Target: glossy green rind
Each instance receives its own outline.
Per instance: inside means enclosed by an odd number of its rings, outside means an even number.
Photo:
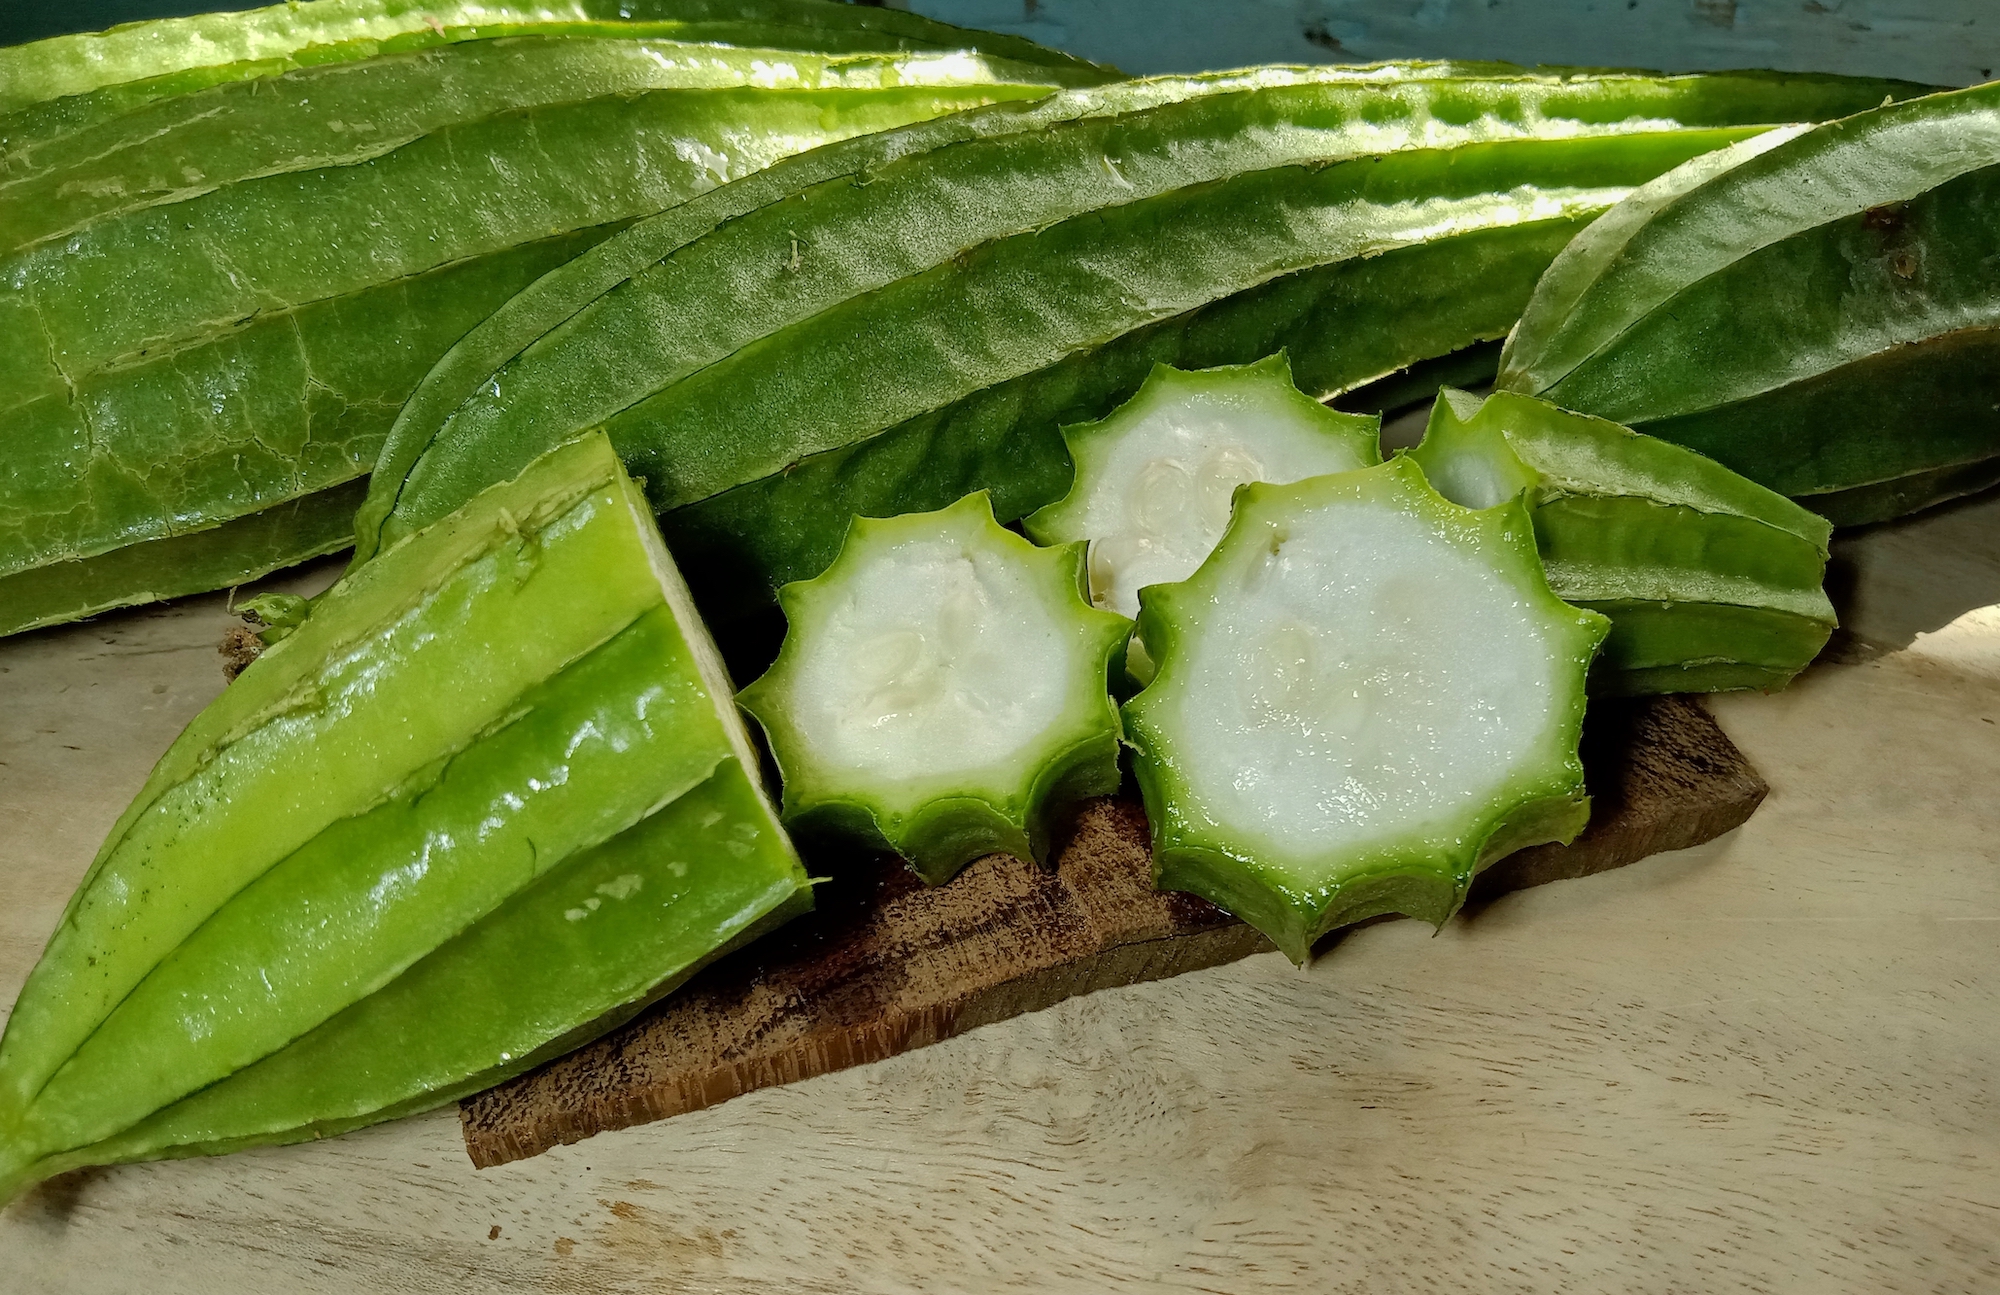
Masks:
[[[1991,398],[1992,338],[2000,327],[2000,296],[1986,265],[2000,221],[2000,84],[1895,103],[1697,164],[1640,192],[1554,263],[1508,345],[1498,382],[1689,446],[1763,484],[1850,523],[1882,519],[1976,487],[1990,475],[1970,466],[2000,457],[2000,406]]]
[[[1467,506],[1487,506],[1520,496],[1528,506],[1549,584],[1566,601],[1605,612],[1613,626],[1591,682],[1595,692],[1709,691],[1714,684],[1778,688],[1819,653],[1836,622],[1823,585],[1830,526],[1815,513],[1681,446],[1509,391],[1482,399],[1449,388],[1439,395],[1422,443],[1408,452],[1445,496]]]
[[[559,233],[649,214],[814,144],[1039,89],[972,85],[869,89],[767,89],[744,85],[723,89],[666,90],[541,104],[442,127],[384,155],[354,164],[248,178],[177,202],[108,215],[55,245],[35,246],[6,259],[11,290],[0,325],[42,345],[5,357],[4,408],[55,393],[106,366],[207,341],[249,316],[355,291]],[[322,239],[285,238],[311,220],[325,231]],[[621,140],[615,159],[594,146],[612,136]],[[505,178],[504,202],[486,186]]]
[[[588,502],[598,474],[585,472],[571,491],[562,477],[543,472],[538,481],[501,487],[375,574],[342,587],[340,616],[312,617],[202,713],[169,751],[108,839],[15,1006],[0,1063],[6,1096],[26,1102],[104,1015],[232,894],[335,823],[350,818],[507,717],[520,694],[621,631],[655,600],[643,582],[643,555],[614,529],[583,527],[576,543],[534,546],[507,531],[503,516],[530,536],[558,522],[574,527],[610,504]],[[550,631],[517,644],[502,631],[523,615],[548,622]],[[236,802],[271,807],[270,822],[259,822],[231,811]],[[470,650],[447,651],[448,630],[468,639]],[[310,749],[313,764],[300,764],[299,746]],[[601,572],[602,590],[591,589],[592,572]]]
[[[199,345],[94,372],[0,413],[10,446],[7,489],[0,501],[0,570],[10,573],[213,525],[364,476],[398,394],[422,377],[426,350],[441,348],[520,285],[616,230],[616,224],[543,240],[390,282],[370,291],[317,300],[244,320]]]
[[[1043,92],[1034,67],[962,53],[941,56],[831,55],[654,40],[521,37],[448,46],[419,53],[323,66],[173,97],[52,139],[6,135],[0,156],[0,246],[11,250],[63,235],[110,214],[189,198],[258,176],[362,163],[444,128],[523,108],[664,90],[881,90],[1013,85],[1018,96]],[[721,166],[729,147],[713,137],[705,141]]]
[[[1066,486],[1060,456],[1044,476],[1057,423],[1100,417],[1131,394],[1155,360],[1186,367],[1250,361],[1275,349],[1272,339],[1194,359],[1161,346],[1113,383],[1089,377],[1096,354],[1148,329],[1179,329],[1208,306],[1332,264],[1358,263],[1426,243],[1532,225],[1545,237],[1675,164],[1805,108],[1800,85],[1761,77],[1667,78],[1523,73],[1490,67],[1267,70],[1159,84],[1154,102],[1133,101],[1147,84],[1062,94],[1032,108],[994,108],[809,155],[638,226],[536,284],[446,358],[399,418],[358,523],[357,556],[451,504],[565,428],[604,426],[646,484],[677,544],[698,531],[722,556],[689,563],[755,615],[778,584],[822,570],[843,517],[940,506],[970,489],[991,488],[1002,518],[1050,503]],[[1505,333],[1539,264],[1520,257],[1490,281],[1461,279],[1483,298],[1486,318],[1450,308],[1435,324],[1415,308],[1398,314],[1408,338],[1357,310],[1349,340],[1371,352],[1349,379],[1353,386]],[[993,391],[1005,389],[1025,402],[1018,440],[973,446],[969,455],[1013,464],[997,474],[919,443],[971,415],[1005,437]],[[903,497],[849,457],[868,447],[897,471],[935,463],[936,489]],[[1857,107],[1910,88],[1813,82],[1814,107]],[[819,510],[821,497],[785,486],[816,467],[845,494],[809,521],[791,509]],[[798,562],[736,539],[751,532],[782,548],[818,547]],[[1427,226],[1416,223],[1423,202],[1464,205]],[[1307,345],[1295,347],[1302,385],[1315,392]],[[1658,128],[1686,123],[1717,127],[1711,134]]]
[[[1703,183],[1797,135],[1805,127],[1789,124],[1696,157],[1637,188],[1578,235],[1546,270],[1505,344],[1496,378],[1501,388],[1534,392],[1548,385],[1568,371],[1592,343],[1614,334],[1622,321],[1608,318],[1586,334],[1579,330],[1579,310],[1593,298],[1596,278],[1619,267],[1621,258],[1655,215]]]
[[[387,484],[374,486],[356,516],[357,561],[366,561],[378,550],[411,468],[428,447],[434,432],[461,404],[482,393],[493,394],[496,368],[670,250],[793,189],[851,170],[857,158],[893,155],[895,144],[913,151],[987,130],[1013,129],[1018,121],[1040,121],[1058,98],[1037,103],[1009,102],[990,109],[972,109],[914,125],[823,146],[769,167],[632,226],[629,238],[615,239],[580,254],[557,274],[547,274],[503,304],[447,351],[402,407],[377,460],[376,476]],[[1084,95],[1084,102],[1125,103],[1125,87],[1114,86]]]
[[[1574,838],[1589,816],[1577,748],[1585,702],[1584,675],[1609,626],[1597,613],[1570,607],[1553,594],[1542,571],[1527,510],[1517,500],[1478,512],[1452,505],[1430,488],[1417,464],[1402,456],[1380,466],[1281,486],[1254,484],[1240,489],[1229,531],[1199,571],[1184,583],[1146,588],[1137,628],[1159,665],[1154,681],[1123,707],[1134,768],[1153,828],[1155,884],[1199,894],[1260,929],[1293,961],[1303,963],[1316,940],[1339,926],[1393,911],[1440,924],[1460,907],[1476,870],[1526,844]],[[1305,852],[1274,844],[1265,826],[1295,807],[1271,802],[1251,820],[1227,821],[1211,809],[1189,773],[1190,757],[1220,737],[1182,723],[1190,653],[1199,636],[1235,633],[1240,609],[1289,562],[1312,562],[1286,554],[1296,528],[1318,511],[1392,508],[1489,569],[1529,611],[1555,685],[1544,731],[1528,736],[1528,749],[1475,807],[1411,823],[1394,838],[1357,846],[1329,832]],[[1283,761],[1292,734],[1280,717],[1257,720],[1271,760]],[[1344,643],[1398,632],[1402,621],[1354,619]],[[1309,599],[1294,606],[1301,623],[1310,626],[1338,613]],[[1486,698],[1442,696],[1435,703],[1448,708],[1482,707]],[[1403,781],[1429,788],[1432,778],[1410,770]],[[1397,571],[1369,568],[1376,578],[1395,580]],[[1490,651],[1491,644],[1469,644],[1467,652]]]
[[[2000,465],[2000,321],[1903,343],[1824,373],[1694,415],[1670,417],[1646,424],[1649,433],[1677,441],[1734,467],[1770,474],[1774,486],[1839,527],[1882,521],[1987,487]],[[1859,484],[1829,489],[1826,483],[1857,479]]]
[[[814,157],[761,180],[754,215],[724,194],[666,217],[672,235],[642,225],[621,238],[652,253],[598,300],[566,298],[543,316],[549,334],[491,348],[486,373],[453,375],[457,406],[443,402],[402,423],[383,461],[395,496],[363,517],[361,554],[370,551],[370,527],[414,523],[479,483],[479,465],[504,465],[531,448],[536,428],[606,424],[623,446],[668,433],[659,400],[678,400],[681,380],[709,381],[718,362],[749,362],[750,344],[990,244],[1108,204],[1123,204],[1262,167],[1454,144],[1640,133],[1687,117],[1766,122],[1784,106],[1767,82],[1451,74],[1457,68],[1317,71],[1282,69],[1166,83],[1171,100],[1103,117],[1098,92],[1061,96],[1010,132],[1011,115],[988,112],[982,136],[939,147],[925,131],[927,151],[912,157],[894,137],[872,142],[887,160],[874,164],[863,149],[849,150],[848,183]],[[711,294],[738,304],[717,317],[700,313]],[[710,205],[728,208],[726,224],[696,219]],[[789,174],[798,178],[788,197],[770,189]],[[704,483],[688,483],[675,494],[707,492]]]
[[[880,169],[915,154],[1007,135],[1030,136],[1062,123],[1145,111],[1207,98],[1174,120],[1143,118],[1139,139],[1161,139],[1170,125],[1189,129],[1190,141],[1163,161],[1196,170],[1168,170],[1157,182],[1180,182],[1253,160],[1316,156],[1321,142],[1346,152],[1419,139],[1509,137],[1541,131],[1555,136],[1641,130],[1664,114],[1689,126],[1726,126],[1875,102],[1891,83],[1751,74],[1672,78],[1529,73],[1501,64],[1421,63],[1312,68],[1278,67],[1133,81],[963,113],[811,151],[645,221],[525,290],[449,352],[403,410],[380,460],[379,485],[356,521],[361,560],[429,504],[406,480],[424,459],[437,477],[431,488],[446,494],[478,488],[480,467],[523,448],[506,444],[508,419],[525,426],[590,426],[651,389],[658,364],[634,362],[633,348],[678,344],[672,333],[689,322],[675,311],[687,285],[665,273],[684,247],[746,214],[841,177],[876,177]],[[717,290],[750,291],[795,305],[807,259],[787,211],[782,235],[770,221],[777,261],[750,255]],[[1096,155],[1071,149],[1086,164],[1072,184],[1118,202],[1137,196],[1129,172],[1107,178]],[[1468,341],[1504,335],[1541,266],[1522,284],[1513,269],[1500,296],[1506,303]],[[1428,354],[1391,339],[1379,346],[1386,374]],[[1485,294],[1495,275],[1485,274],[1450,295],[1427,283],[1436,300],[1457,306],[1472,288]],[[1071,198],[1031,176],[1022,186],[1037,204]],[[1357,318],[1357,342],[1375,343],[1376,331]],[[895,267],[877,267],[863,283],[880,283]],[[1007,228],[1008,204],[988,202]],[[1270,140],[1279,126],[1295,138]]]
[[[806,0],[544,0],[540,3],[421,3],[416,0],[308,0],[256,9],[132,23],[99,32],[60,36],[0,50],[0,112],[120,84],[189,74],[262,76],[269,69],[356,58],[471,40],[521,34],[598,35],[633,29],[635,35],[825,52],[965,50],[1106,78],[1112,71],[1016,37],[955,27],[903,11]]]
[[[795,859],[760,790],[740,763],[730,758],[704,783],[608,841],[565,861],[372,995],[272,1054],[151,1116],[107,1141],[39,1168],[43,1174],[82,1164],[214,1153],[251,1145],[317,1138],[447,1102],[531,1068],[628,1019],[709,962],[812,907]]]
[[[583,44],[593,41],[667,43],[690,47],[782,48],[778,67],[794,58],[886,56],[892,52],[869,39],[817,38],[804,29],[753,23],[622,22],[493,24],[434,33],[426,27],[413,36],[381,41],[364,40],[306,47],[295,55],[197,68],[109,86],[0,113],[0,176],[19,171],[34,151],[99,128],[167,100],[180,99],[215,86],[273,79],[299,70],[451,48],[456,43],[516,41]],[[1011,58],[969,47],[920,51],[941,55],[934,64],[942,69],[956,59],[968,73],[982,64],[989,79],[1062,86],[1100,84],[1117,79],[1112,70],[1074,63],[1047,63],[1037,57]],[[159,106],[170,121],[179,115],[183,106]]]
[[[1923,472],[1876,485],[1856,487],[1849,490],[1803,497],[1803,502],[1838,527],[1855,526],[1888,520],[1911,512],[1982,491],[2000,483],[2000,455]]]
[[[943,884],[974,858],[999,851],[1039,862],[1048,851],[1052,815],[1077,798],[1114,792],[1119,784],[1119,714],[1108,693],[1109,678],[1119,665],[1131,622],[1090,606],[1084,588],[1083,545],[1039,548],[997,525],[985,496],[974,494],[938,512],[881,519],[855,517],[835,562],[813,580],[787,585],[779,597],[790,626],[775,665],[739,695],[739,703],[762,725],[783,778],[783,821],[803,838],[831,838],[898,853],[930,884]],[[969,757],[954,733],[937,750],[920,752],[922,773],[892,771],[882,759],[836,757],[834,725],[845,721],[810,683],[820,653],[834,650],[837,618],[850,618],[871,636],[864,666],[874,665],[890,641],[916,636],[928,652],[969,654],[941,664],[947,682],[983,669],[975,651],[1055,651],[1054,674],[1032,682],[1053,692],[1048,714],[1019,735],[1003,735],[1002,748]],[[906,617],[865,585],[874,565],[890,571],[911,552],[926,554],[953,552],[952,571],[965,573],[996,623],[1036,625],[1031,642],[996,649],[982,640],[952,644],[949,606],[934,624],[926,617]],[[1021,723],[1008,709],[1017,698],[984,698],[972,707],[998,705],[991,727]],[[924,601],[942,605],[956,588],[917,589]],[[900,673],[879,683],[875,695],[909,686]],[[926,655],[898,669],[937,669]],[[908,725],[896,740],[921,740],[921,730]],[[1008,581],[1026,604],[1009,601]]]
[[[1801,668],[1801,658],[1825,643],[1829,624],[1823,619],[1772,608],[1715,603],[1578,598],[1574,603],[1602,613],[1613,626],[1594,666],[1590,688],[1599,695],[1701,692],[1752,688],[1767,691],[1783,688]]]
[[[770,811],[746,776],[755,763],[717,661],[635,489],[601,436],[568,444],[335,586],[293,632],[267,650],[177,741],[111,833],[16,1003],[0,1051],[0,1186],[9,1190],[62,1165],[320,1133],[437,1100],[538,1054],[647,996],[767,915],[803,903],[807,883]],[[688,874],[683,853],[743,871],[734,897]],[[635,944],[622,928],[661,921],[653,902],[673,904],[672,929]],[[517,1000],[501,988],[529,974],[551,982]],[[377,1029],[430,1035],[422,1047],[374,1037]],[[510,960],[538,948],[562,962],[539,967]],[[676,808],[695,793],[736,805]],[[575,951],[608,928],[590,957]],[[450,985],[471,999],[436,998]]]
[[[159,540],[137,542],[96,556],[34,567],[0,579],[0,636],[70,622],[113,609],[244,584],[288,566],[352,546],[352,515],[366,493],[366,479],[359,478],[210,528]]]
[[[629,222],[804,147],[997,99],[1045,94],[1046,86],[978,83],[991,66],[964,55],[848,59],[608,41],[488,42],[187,95],[158,111],[184,123],[143,147],[75,153],[80,172],[47,172],[70,206],[50,203],[33,178],[0,189],[0,224],[68,232],[0,257],[0,418],[11,448],[0,514],[0,625],[45,625],[73,613],[144,600],[148,584],[107,587],[112,559],[88,604],[47,580],[10,578],[268,514],[262,524],[236,530],[246,548],[213,561],[214,584],[184,567],[178,592],[214,587],[330,548],[322,535],[283,528],[289,502],[342,486],[367,472],[397,409],[440,354],[516,291]],[[175,177],[150,172],[167,153],[194,189],[159,191]],[[373,121],[382,138],[348,123]]]

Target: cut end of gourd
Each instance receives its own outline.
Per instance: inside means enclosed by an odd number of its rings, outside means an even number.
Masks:
[[[1431,485],[1444,498],[1465,508],[1482,509],[1494,507],[1513,499],[1539,482],[1541,475],[1523,461],[1509,443],[1503,427],[1497,420],[1481,420],[1478,415],[1486,402],[1466,392],[1448,388],[1439,392],[1421,442],[1408,453],[1422,466]]]
[[[983,492],[935,513],[855,521],[837,560],[818,578],[788,586],[780,595],[790,626],[776,664],[739,699],[765,729],[784,778],[784,813],[788,823],[832,828],[902,853],[928,881],[942,881],[979,854],[1001,851],[1037,858],[1045,849],[1044,816],[1054,800],[1115,789],[1118,727],[1106,680],[1129,623],[1088,606],[1080,590],[1081,548],[1040,549],[998,526]]]
[[[1159,666],[1155,681],[1125,708],[1153,831],[1159,884],[1203,894],[1262,930],[1297,962],[1328,929],[1386,911],[1445,921],[1492,849],[1573,836],[1586,807],[1578,751],[1586,669],[1607,628],[1603,617],[1565,605],[1548,590],[1525,511],[1518,503],[1476,512],[1440,498],[1414,463],[1401,461],[1282,486],[1246,486],[1224,541],[1187,582],[1147,590],[1139,626]]]
[[[1497,392],[1484,399],[1449,390],[1440,393],[1422,443],[1408,452],[1440,493],[1463,506],[1484,507],[1519,496],[1527,504],[1548,582],[1561,598],[1609,615],[1613,627],[1593,675],[1592,690],[1603,695],[1781,686],[1823,648],[1836,619],[1823,587],[1829,527],[1798,504],[1682,446],[1518,392]]]
[[[9,1190],[68,1168],[320,1136],[446,1101],[593,1036],[759,925],[810,906],[810,884],[755,777],[756,757],[715,656],[641,497],[602,433],[567,443],[345,577],[187,728],[115,828],[14,1007],[0,1049],[0,1175]]]
[[[1285,353],[1281,352],[1251,364],[1188,372],[1158,364],[1133,398],[1100,421],[1062,428],[1075,466],[1075,482],[1066,498],[1035,513],[1024,525],[1041,543],[1088,541],[1090,595],[1095,605],[1128,617],[1137,616],[1139,588],[1186,579],[1214,547],[1228,525],[1234,491],[1249,482],[1288,482],[1379,462],[1379,417],[1333,412],[1296,388]]]

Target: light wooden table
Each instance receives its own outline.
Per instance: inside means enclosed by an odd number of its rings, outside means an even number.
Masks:
[[[9,1292],[600,1291],[1067,1291],[1974,1292],[2000,1283],[2000,501],[1990,499],[1844,541],[1835,579],[1848,624],[1832,655],[1784,695],[1722,697],[1714,709],[1775,788],[1749,826],[1704,848],[1509,897],[1432,935],[1407,921],[1364,929],[1302,974],[1274,955],[1162,983],[1093,995],[917,1053],[477,1173],[465,1159],[450,1109],[312,1146],[74,1174],[0,1212],[0,1289]],[[213,647],[228,619],[218,596],[0,643],[0,1000],[10,1000],[102,834],[179,727],[223,685]]]

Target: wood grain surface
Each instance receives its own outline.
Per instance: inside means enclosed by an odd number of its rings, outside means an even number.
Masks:
[[[1773,788],[1751,821],[1715,842],[1598,875],[1503,896],[1432,932],[1410,921],[1364,927],[1300,972],[1272,952],[1171,979],[1083,996],[925,1048],[481,1171],[466,1162],[456,1111],[446,1109],[318,1144],[69,1175],[0,1210],[0,1292],[226,1295],[313,1292],[1450,1292],[1966,1294],[2000,1287],[2000,552],[2000,500],[1984,500],[1839,540],[1834,588],[1845,626],[1833,652],[1783,695],[1714,698],[1709,708]],[[9,1002],[104,832],[177,730],[223,685],[213,647],[228,619],[217,597],[0,642],[0,1003]]]
[[[1086,801],[1046,870],[1000,854],[977,860],[945,887],[926,887],[893,856],[853,858],[816,890],[817,910],[708,969],[657,1007],[592,1044],[460,1104],[467,1152],[480,1168],[499,1165],[604,1132],[694,1111],[760,1089],[887,1058],[1089,992],[1185,974],[1270,950],[1270,942],[1222,910],[1191,895],[1153,890],[1146,814],[1129,787],[1125,796]],[[1585,876],[1713,839],[1745,822],[1769,789],[1694,698],[1665,697],[1601,702],[1592,707],[1582,750],[1593,801],[1591,824],[1575,842],[1520,851],[1480,875],[1475,904],[1533,884]]]

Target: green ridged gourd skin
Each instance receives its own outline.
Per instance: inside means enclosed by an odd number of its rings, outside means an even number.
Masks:
[[[300,84],[319,88],[318,114],[301,114],[304,124],[328,115],[327,94],[341,85],[339,81],[282,82],[285,73],[348,63],[429,68],[439,60],[391,56],[439,54],[457,44],[545,50],[568,47],[583,74],[601,76],[609,90],[621,74],[615,62],[597,63],[591,45],[651,48],[654,58],[687,60],[705,53],[726,56],[729,50],[761,51],[761,71],[777,87],[814,65],[924,54],[922,65],[941,69],[957,62],[956,78],[1056,86],[1100,84],[1114,78],[1109,69],[1043,61],[1036,46],[1011,59],[975,48],[980,33],[965,32],[968,43],[958,48],[900,50],[865,41],[830,40],[815,45],[810,30],[751,23],[718,26],[663,22],[498,26],[437,44],[426,27],[417,42],[360,42],[338,48],[313,47],[310,61],[270,60],[112,86],[0,113],[0,178],[33,172],[47,158],[59,165],[74,154],[90,158],[118,147],[121,139],[184,126],[214,112],[213,100],[191,92],[233,84],[231,104],[240,115],[241,96],[259,97],[275,86]],[[302,96],[281,93],[263,107],[263,120],[235,117],[246,136],[236,142],[270,149],[298,131],[299,125],[275,114],[294,110]],[[326,144],[352,153],[365,150],[385,132],[379,103],[340,119],[343,130]],[[402,112],[450,105],[456,93],[452,86],[420,86],[419,102],[387,106],[392,121]],[[268,141],[249,134],[253,131],[271,132]],[[435,93],[439,105],[420,102]]]
[[[476,41],[417,53],[340,64],[168,98],[46,142],[11,141],[0,183],[0,246],[10,251],[64,235],[108,215],[190,198],[259,176],[367,162],[447,127],[539,105],[670,90],[858,90],[872,92],[992,85],[1038,87],[1046,70],[963,52],[918,57],[874,54],[839,55],[646,39],[523,37]],[[716,134],[688,142],[709,149],[712,169],[727,170],[730,138]]]
[[[402,401],[450,344],[525,285],[636,219],[816,144],[1011,97],[1041,97],[1048,86],[992,79],[1034,70],[959,54],[838,56],[653,41],[524,38],[466,43],[362,62],[337,63],[167,99],[37,151],[32,169],[0,181],[0,424],[10,448],[0,500],[0,633],[28,629],[135,602],[226,586],[347,544],[365,475]]]
[[[601,436],[568,443],[336,585],[298,628],[253,663],[175,742],[112,830],[17,999],[0,1044],[0,1198],[67,1167],[316,1137],[436,1104],[518,1072],[627,1016],[722,950],[810,906],[810,885],[756,779],[756,761],[721,667],[639,494]]]
[[[779,595],[789,626],[777,663],[738,697],[763,728],[783,777],[784,820],[800,836],[898,852],[928,884],[942,884],[975,858],[1000,851],[1034,862],[1047,858],[1053,815],[1078,798],[1114,793],[1119,785],[1120,725],[1107,685],[1121,663],[1130,621],[1090,606],[1084,587],[1083,545],[1039,548],[995,523],[987,497],[976,494],[935,513],[854,520],[834,564],[815,579],[786,586]]]
[[[1155,679],[1123,708],[1152,834],[1155,884],[1207,897],[1265,933],[1292,961],[1304,963],[1315,941],[1337,927],[1389,912],[1442,924],[1461,906],[1476,870],[1525,845],[1573,839],[1589,817],[1579,745],[1588,666],[1608,627],[1602,615],[1562,603],[1545,580],[1526,508],[1518,499],[1478,512],[1445,501],[1406,456],[1382,465],[1283,485],[1253,483],[1239,488],[1228,532],[1189,580],[1143,588],[1137,630],[1159,666]]]
[[[1445,498],[1479,509],[1520,497],[1529,509],[1550,587],[1566,601],[1604,613],[1613,627],[1593,670],[1592,691],[1615,695],[1781,688],[1820,652],[1837,621],[1823,587],[1831,525],[1809,510],[1683,447],[1517,393],[1499,392],[1485,399],[1446,389],[1434,407],[1423,441],[1409,453]]]
[[[1508,344],[1497,383],[1691,447],[1844,526],[1879,521],[2000,481],[2000,298],[1990,261],[2000,230],[2000,85],[1991,84],[1887,105],[1694,165],[1630,196],[1553,263]]]
[[[107,88],[127,87],[118,108],[231,80],[261,77],[301,67],[510,35],[624,35],[833,53],[970,50],[1102,79],[1108,70],[1022,39],[960,28],[901,11],[812,0],[545,0],[541,3],[422,3],[417,0],[308,0],[262,8],[138,22],[99,32],[60,36],[0,50],[0,114],[51,101],[77,100]]]
[[[1844,110],[1911,87],[1751,76],[1666,78],[1528,73],[1490,66],[1271,69],[1065,93],[1031,108],[995,108],[811,154],[638,226],[536,284],[447,357],[399,418],[358,521],[358,555],[442,510],[570,427],[604,426],[647,488],[719,634],[768,613],[775,588],[825,568],[847,517],[932,509],[983,487],[1005,520],[1060,498],[1070,475],[1057,427],[1100,417],[1130,397],[1156,362],[1189,369],[1249,361],[1286,347],[1306,391],[1324,396],[1506,333],[1540,272],[1568,238],[1617,197],[1684,160],[1755,132],[1749,124]]]

